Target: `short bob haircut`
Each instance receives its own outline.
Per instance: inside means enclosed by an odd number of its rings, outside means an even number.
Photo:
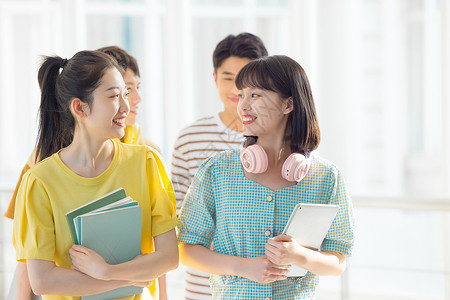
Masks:
[[[308,153],[316,149],[320,142],[320,132],[316,110],[308,79],[306,74],[302,67],[295,60],[283,55],[274,55],[260,58],[252,61],[241,69],[236,78],[236,85],[239,90],[246,88],[256,88],[273,91],[278,94],[281,99],[286,99],[292,97],[293,105],[293,110],[289,116],[285,134],[285,139],[290,140],[291,144],[291,151],[297,153]]]

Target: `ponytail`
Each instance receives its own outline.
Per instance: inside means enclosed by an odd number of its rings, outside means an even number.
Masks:
[[[38,80],[41,91],[41,101],[39,111],[39,120],[38,139],[36,149],[36,162],[40,161],[52,155],[60,149],[68,146],[72,142],[75,128],[75,119],[70,110],[70,106],[74,98],[78,98],[91,107],[93,99],[92,92],[100,85],[100,81],[107,69],[112,68],[120,69],[116,62],[111,59],[108,55],[97,51],[80,51],[68,60],[57,56],[51,57],[44,57],[43,62],[38,73]]]
[[[69,145],[73,138],[73,131],[66,127],[65,123],[69,124],[74,122],[73,117],[69,111],[65,111],[59,104],[57,92],[57,80],[60,75],[59,72],[62,58],[57,57],[45,57],[38,74],[38,79],[41,90],[41,101],[39,111],[39,118],[38,141],[36,149],[36,161],[42,160],[50,156],[60,149]],[[65,119],[70,119],[65,121]]]

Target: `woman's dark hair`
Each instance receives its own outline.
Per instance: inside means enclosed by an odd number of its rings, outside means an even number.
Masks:
[[[236,36],[234,35],[229,35],[219,42],[216,47],[213,53],[213,60],[214,72],[221,66],[224,60],[232,56],[243,58],[247,58],[251,60],[258,58],[269,55],[261,39],[258,37],[250,33],[242,33]]]
[[[78,98],[91,107],[93,99],[92,93],[101,83],[101,79],[105,73],[109,68],[120,68],[114,60],[104,53],[97,51],[80,51],[71,58],[67,60],[57,56],[52,57],[48,56],[43,58],[43,62],[38,73],[38,80],[41,91],[41,101],[39,111],[39,122],[38,139],[36,149],[36,161],[40,161],[50,156],[60,149],[69,145],[73,139],[75,124],[75,120],[70,110],[71,103],[74,98]]]
[[[293,111],[290,113],[286,129],[286,139],[290,139],[292,152],[303,153],[310,152],[317,148],[320,142],[320,132],[316,110],[308,79],[304,70],[296,61],[286,56],[280,55],[275,55],[257,59],[249,63],[241,69],[236,78],[236,85],[239,90],[250,87],[273,91],[277,93],[281,99],[286,99],[292,96],[293,106]]]
[[[110,46],[106,47],[100,48],[98,50],[111,56],[116,60],[119,65],[123,70],[126,73],[127,69],[131,69],[138,77],[140,77],[140,73],[138,65],[136,59],[127,52],[124,50],[116,46]]]

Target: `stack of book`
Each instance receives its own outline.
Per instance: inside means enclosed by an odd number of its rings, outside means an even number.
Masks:
[[[82,245],[97,252],[109,264],[119,264],[133,259],[141,253],[141,208],[136,201],[127,196],[123,188],[118,189],[80,207],[67,213],[66,216],[74,244]],[[128,286],[95,295],[81,297],[86,300],[102,300],[119,298],[142,293],[143,287]]]

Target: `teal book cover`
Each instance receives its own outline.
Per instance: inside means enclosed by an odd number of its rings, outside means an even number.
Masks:
[[[108,264],[119,264],[131,260],[141,253],[141,207],[137,205],[136,205],[80,215],[80,227],[81,245],[94,250],[105,259]],[[89,296],[83,296],[82,299],[87,300],[99,300],[114,299],[139,294],[143,292],[143,288],[139,287],[129,286],[112,290],[107,292]]]
[[[126,194],[123,188],[120,188],[116,190],[103,196],[67,213],[66,214],[66,220],[67,218],[69,228],[74,244],[79,244],[79,240],[78,240],[73,220],[78,216],[92,211],[113,203],[124,198],[126,198]]]
[[[78,242],[79,241],[81,241],[81,217],[92,213],[111,210],[128,207],[134,206],[138,206],[138,202],[134,201],[129,197],[126,198],[121,200],[120,200],[115,203],[111,205],[108,205],[102,208],[86,214],[75,217],[74,222],[75,229]],[[121,202],[125,200],[127,202]]]

